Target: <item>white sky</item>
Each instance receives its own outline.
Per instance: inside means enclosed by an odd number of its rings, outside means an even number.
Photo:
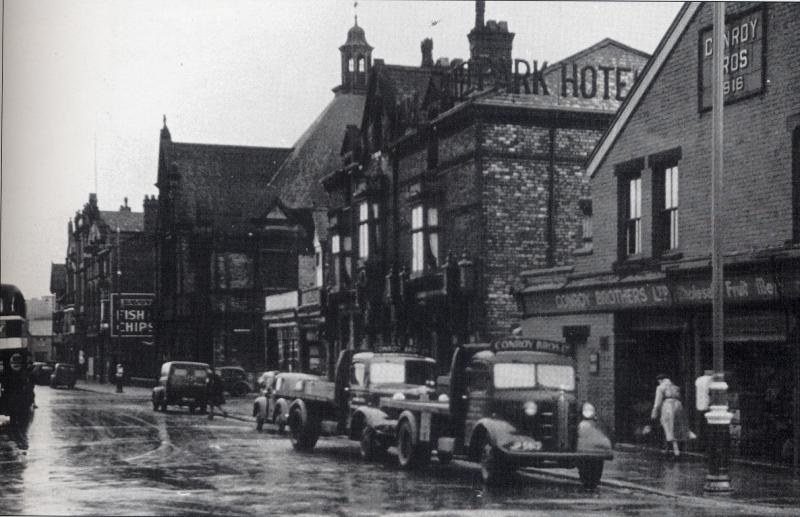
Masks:
[[[0,276],[4,282],[17,284],[29,298],[49,293],[50,262],[64,262],[67,222],[96,190],[101,210],[117,210],[126,195],[134,211],[141,211],[144,194],[155,194],[159,131],[164,113],[174,141],[187,142],[289,147],[332,98],[331,88],[339,84],[339,48],[354,20],[352,1],[196,0],[5,0],[3,15],[2,194],[0,240]],[[514,58],[554,62],[608,37],[647,52],[653,51],[679,9],[680,3],[536,2],[487,2],[486,19],[507,20],[514,37]],[[386,2],[359,0],[358,17],[376,57],[389,63],[419,65],[421,39],[434,38],[434,57],[469,57],[467,35],[474,22],[474,2]]]

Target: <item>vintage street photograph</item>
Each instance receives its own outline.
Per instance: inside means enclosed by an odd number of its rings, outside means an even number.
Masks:
[[[416,517],[731,516],[800,515],[800,6],[800,2],[324,0],[2,0],[0,173],[0,516],[412,516]]]

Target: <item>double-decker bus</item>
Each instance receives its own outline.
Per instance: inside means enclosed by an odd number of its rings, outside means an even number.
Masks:
[[[33,391],[29,373],[30,357],[26,317],[26,304],[24,296],[16,286],[8,284],[0,284],[0,414],[7,415],[13,419],[27,415],[33,402]]]

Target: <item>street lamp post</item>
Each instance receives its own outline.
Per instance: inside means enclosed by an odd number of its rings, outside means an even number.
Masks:
[[[724,309],[722,239],[721,209],[723,180],[723,111],[724,101],[722,84],[723,78],[723,57],[724,47],[723,34],[725,23],[725,2],[717,2],[713,4],[712,119],[712,190],[711,194],[712,280],[712,313],[713,357],[714,377],[709,387],[710,409],[706,414],[709,432],[707,452],[708,470],[705,480],[704,491],[716,493],[726,493],[732,490],[728,467],[730,444],[730,423],[733,415],[728,411],[727,386],[724,380]]]

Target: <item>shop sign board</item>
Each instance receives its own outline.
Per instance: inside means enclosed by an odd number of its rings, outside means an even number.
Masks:
[[[152,337],[153,330],[152,306],[155,294],[149,293],[111,293],[111,337]]]
[[[551,292],[525,296],[525,314],[540,313],[601,312],[635,308],[667,306],[671,303],[670,287],[664,282],[650,282],[644,283],[620,286],[602,287],[561,292]]]
[[[495,352],[514,351],[528,351],[552,353],[562,355],[571,356],[573,352],[572,346],[568,343],[564,342],[515,336],[510,336],[491,342],[492,348]]]
[[[724,32],[723,81],[723,94],[726,104],[746,98],[763,91],[766,77],[765,70],[766,64],[765,51],[766,33],[764,5],[755,8],[733,16],[727,16]],[[698,63],[699,107],[700,111],[711,109],[712,93],[713,26],[706,26],[699,33]]]
[[[586,312],[608,312],[641,308],[711,304],[712,299],[711,282],[710,278],[698,278],[634,284],[623,286],[589,288],[550,292],[524,294],[524,311],[526,315]],[[792,298],[800,297],[800,278],[795,275],[785,276],[781,286],[777,285],[772,274],[768,273],[726,275],[723,288],[725,302],[731,304],[762,301],[778,301],[781,297]]]

